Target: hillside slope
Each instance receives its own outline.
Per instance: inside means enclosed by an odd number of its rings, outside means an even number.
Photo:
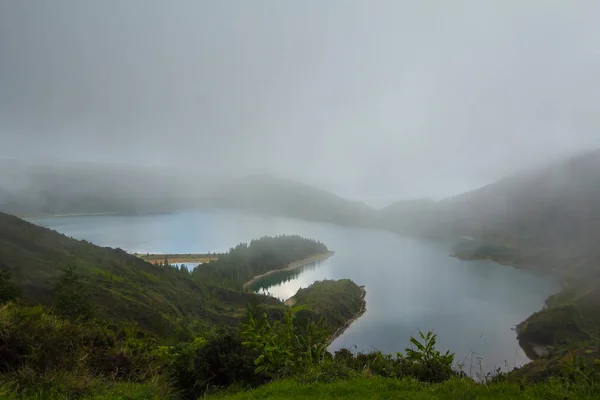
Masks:
[[[295,181],[264,175],[247,176],[242,178],[230,178],[204,175],[197,172],[173,169],[155,169],[124,164],[55,161],[35,162],[0,159],[0,211],[22,216],[45,214],[112,212],[127,214],[169,212],[193,209],[235,209],[265,214],[350,225],[369,225],[374,219],[375,211],[363,203],[350,201],[323,190]]]
[[[368,226],[373,224],[376,211],[363,203],[347,200],[332,193],[309,185],[291,180],[264,175],[255,175],[237,179],[226,180],[216,186],[211,194],[200,199],[200,204],[211,207],[232,208],[273,215],[316,221],[330,222],[345,225],[351,225]]]
[[[421,201],[411,204],[399,203],[382,210],[383,219],[387,221],[388,227],[400,232],[415,233],[442,238],[468,236],[486,243],[508,247],[517,251],[518,257],[513,260],[506,260],[518,265],[541,267],[547,269],[566,269],[572,264],[597,255],[595,244],[600,238],[600,149],[576,156],[560,162],[506,178],[476,190],[437,202]]]
[[[66,265],[75,265],[82,276],[101,316],[112,320],[137,324],[161,337],[176,337],[191,324],[208,326],[215,325],[234,325],[238,323],[250,298],[258,298],[263,302],[274,305],[281,304],[276,299],[239,292],[220,287],[203,285],[173,269],[148,263],[119,249],[97,247],[89,242],[72,239],[49,229],[43,228],[6,214],[0,213],[0,265],[10,271],[20,287],[22,298],[44,304],[50,304],[52,300],[52,290]]]

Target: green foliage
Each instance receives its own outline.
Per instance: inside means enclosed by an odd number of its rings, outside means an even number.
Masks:
[[[118,327],[91,321],[64,319],[50,313],[48,309],[41,306],[26,306],[10,302],[0,310],[0,372],[3,380],[16,392],[36,390],[57,390],[79,396],[90,392],[98,380],[141,382],[151,379],[164,362],[157,348],[156,341],[144,333],[132,327]]]
[[[89,292],[86,286],[81,282],[81,278],[76,272],[76,267],[73,265],[69,265],[64,270],[63,274],[54,290],[54,308],[58,315],[64,318],[75,319],[88,319],[93,316],[93,312]]]
[[[118,381],[96,378],[89,378],[65,374],[55,374],[51,376],[45,376],[38,378],[48,382],[48,386],[44,388],[35,387],[16,392],[11,382],[0,383],[0,398],[4,400],[70,400],[80,398],[86,400],[177,400],[178,397],[164,380],[158,377],[143,383]]]
[[[4,267],[0,267],[0,304],[2,304],[15,299],[19,296],[20,292],[19,289],[12,279],[12,273]]]
[[[334,361],[349,367],[357,372],[386,377],[411,377],[423,382],[441,382],[462,374],[458,371],[455,371],[452,366],[454,355],[448,351],[443,354],[435,348],[437,336],[432,331],[425,334],[418,332],[421,340],[411,337],[410,341],[413,347],[407,348],[405,357],[399,353],[394,356],[377,351],[369,353],[359,353],[355,356],[348,349],[342,349],[335,352]]]
[[[169,379],[177,390],[183,399],[195,399],[203,393],[209,390],[215,390],[235,384],[247,386],[253,386],[265,382],[267,378],[259,374],[255,374],[253,362],[257,353],[243,346],[241,336],[234,331],[218,330],[212,337],[206,340],[198,338],[190,343],[180,343],[169,350],[169,363],[166,371]]]
[[[290,376],[305,370],[308,366],[320,363],[325,357],[328,331],[322,323],[318,324],[311,320],[304,327],[298,325],[292,308],[287,308],[284,312],[283,319],[270,322],[265,312],[259,317],[250,314],[247,320],[242,326],[241,334],[244,340],[243,345],[256,351],[258,355],[254,362],[256,366],[255,373],[265,375],[271,378],[276,378],[284,376]]]
[[[293,296],[294,304],[293,308],[298,311],[298,318],[302,320],[305,316],[307,320],[313,318],[312,314],[304,315],[303,310],[308,310],[323,316],[327,325],[330,329],[332,333],[344,326],[350,320],[355,318],[363,312],[365,307],[364,298],[365,290],[349,279],[342,279],[340,280],[329,280],[317,281],[308,287],[299,289],[297,293]]]
[[[499,382],[486,384],[474,382],[471,378],[453,378],[440,383],[428,383],[420,382],[410,378],[396,378],[372,377],[361,375],[361,376],[307,384],[296,379],[279,380],[254,390],[241,392],[227,396],[219,396],[223,400],[245,400],[328,399],[362,400],[375,399],[400,399],[423,400],[439,399],[448,400],[586,400],[599,399],[600,391],[585,385],[575,385],[556,379],[544,384],[523,385],[519,383]]]
[[[445,380],[454,375],[452,368],[452,364],[455,356],[447,350],[443,355],[435,347],[437,339],[437,335],[431,331],[425,334],[419,330],[419,335],[422,341],[411,336],[410,341],[414,347],[405,349],[406,359],[413,364],[415,371],[413,372],[418,379],[430,382],[440,382]]]
[[[592,363],[588,363],[585,357],[580,356],[577,352],[569,351],[560,361],[561,373],[560,375],[566,380],[573,383],[594,384],[600,381],[600,366],[597,359]]]
[[[20,298],[24,301],[50,306],[70,298],[55,295],[55,284],[65,278],[64,268],[75,264],[77,281],[86,288],[81,294],[87,293],[93,300],[95,317],[122,325],[136,324],[142,329],[151,333],[167,344],[187,340],[213,326],[236,327],[243,318],[246,304],[250,298],[257,297],[260,302],[275,306],[281,303],[276,299],[221,287],[216,289],[213,284],[190,278],[191,274],[184,270],[150,264],[122,250],[96,246],[86,241],[74,240],[56,232],[27,222],[15,217],[0,213],[0,261],[20,291]],[[57,308],[65,311],[62,304],[57,304]],[[77,303],[66,301],[67,305]]]
[[[294,379],[304,384],[325,383],[329,383],[341,380],[353,379],[361,374],[346,364],[334,361],[331,357],[326,357],[322,363],[309,366],[306,370],[298,374]]]
[[[192,275],[197,281],[206,283],[208,282],[227,287],[238,289],[242,289],[243,285],[254,277],[271,271],[284,268],[292,262],[304,259],[308,257],[327,252],[327,247],[323,244],[312,239],[306,239],[296,235],[287,236],[283,235],[274,237],[265,237],[253,240],[249,244],[243,243],[231,249],[226,254],[220,255],[218,259],[201,265],[194,269]]]

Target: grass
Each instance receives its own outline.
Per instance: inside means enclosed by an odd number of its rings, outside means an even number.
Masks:
[[[556,380],[543,384],[524,386],[519,384],[503,382],[484,384],[479,384],[467,378],[454,378],[442,383],[434,384],[423,383],[412,379],[398,379],[378,377],[360,377],[355,379],[338,381],[330,383],[320,383],[304,384],[291,380],[278,381],[254,390],[242,392],[236,394],[215,396],[214,398],[228,400],[279,399],[277,400],[294,399],[399,399],[424,400],[445,399],[484,399],[531,400],[535,399],[552,400],[571,400],[596,399],[600,398],[600,391],[596,388],[585,385],[575,385]]]
[[[178,399],[175,392],[171,389],[163,382],[158,381],[145,383],[123,382],[112,382],[95,378],[88,389],[90,393],[79,398],[87,400],[174,400]],[[26,399],[37,400],[69,400],[74,399],[72,395],[62,392],[55,388],[27,390],[17,394],[10,385],[0,386],[0,399],[7,400],[22,400]]]

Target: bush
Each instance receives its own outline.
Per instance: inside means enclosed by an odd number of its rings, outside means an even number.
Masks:
[[[303,326],[298,324],[292,308],[288,307],[284,311],[283,320],[269,321],[265,312],[259,319],[250,314],[242,327],[243,345],[256,351],[258,356],[254,361],[256,368],[255,373],[263,374],[274,379],[301,373],[311,366],[319,364],[324,361],[327,353],[326,349],[328,334],[322,319],[318,325],[313,321],[309,321]]]
[[[409,338],[414,348],[406,349],[406,358],[413,369],[412,375],[420,380],[430,382],[441,382],[450,378],[455,374],[451,367],[455,356],[447,351],[443,355],[435,347],[437,339],[437,335],[430,331],[426,335],[419,331],[419,335],[422,342],[413,337]]]
[[[360,373],[385,377],[412,377],[425,382],[441,382],[460,374],[452,369],[454,355],[448,352],[441,354],[435,347],[437,335],[432,332],[425,334],[419,332],[421,341],[413,337],[409,338],[414,348],[406,348],[406,357],[399,353],[395,357],[378,351],[367,353],[358,353],[355,357],[347,348],[336,351],[333,358],[335,362],[346,366]]]
[[[0,269],[0,304],[2,304],[15,299],[19,296],[20,292],[18,287],[12,280],[12,275],[10,271],[3,266]]]
[[[153,376],[162,362],[153,339],[146,336],[133,328],[116,328],[112,329],[96,321],[76,322],[55,316],[42,306],[32,307],[9,303],[0,310],[0,372],[5,374],[4,378],[10,380],[17,391],[27,388],[31,389],[56,384],[53,377],[64,376],[70,378],[64,380],[66,386],[73,385],[70,389],[79,394],[83,392],[87,382],[91,382],[98,378],[108,379],[112,381],[120,379],[141,382]]]
[[[182,343],[172,347],[169,351],[170,361],[167,370],[168,377],[184,399],[195,399],[208,390],[214,390],[234,384],[238,384],[242,386],[255,386],[268,381],[265,375],[255,373],[254,361],[257,356],[256,352],[243,346],[239,333],[221,330],[208,340],[197,339],[190,343]]]
[[[332,360],[328,360],[318,365],[309,367],[306,371],[302,373],[297,377],[297,381],[304,384],[323,383],[329,383],[340,380],[351,379],[358,376],[357,372],[349,366],[343,363],[335,362]]]

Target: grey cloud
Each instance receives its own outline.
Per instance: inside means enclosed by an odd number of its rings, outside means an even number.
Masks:
[[[0,156],[65,158],[177,166],[222,174],[270,172],[312,183],[350,197],[381,202],[405,197],[442,196],[466,190],[555,156],[600,145],[599,35],[596,19],[600,5],[594,1],[497,2],[303,1],[116,1],[31,1],[0,2]]]

